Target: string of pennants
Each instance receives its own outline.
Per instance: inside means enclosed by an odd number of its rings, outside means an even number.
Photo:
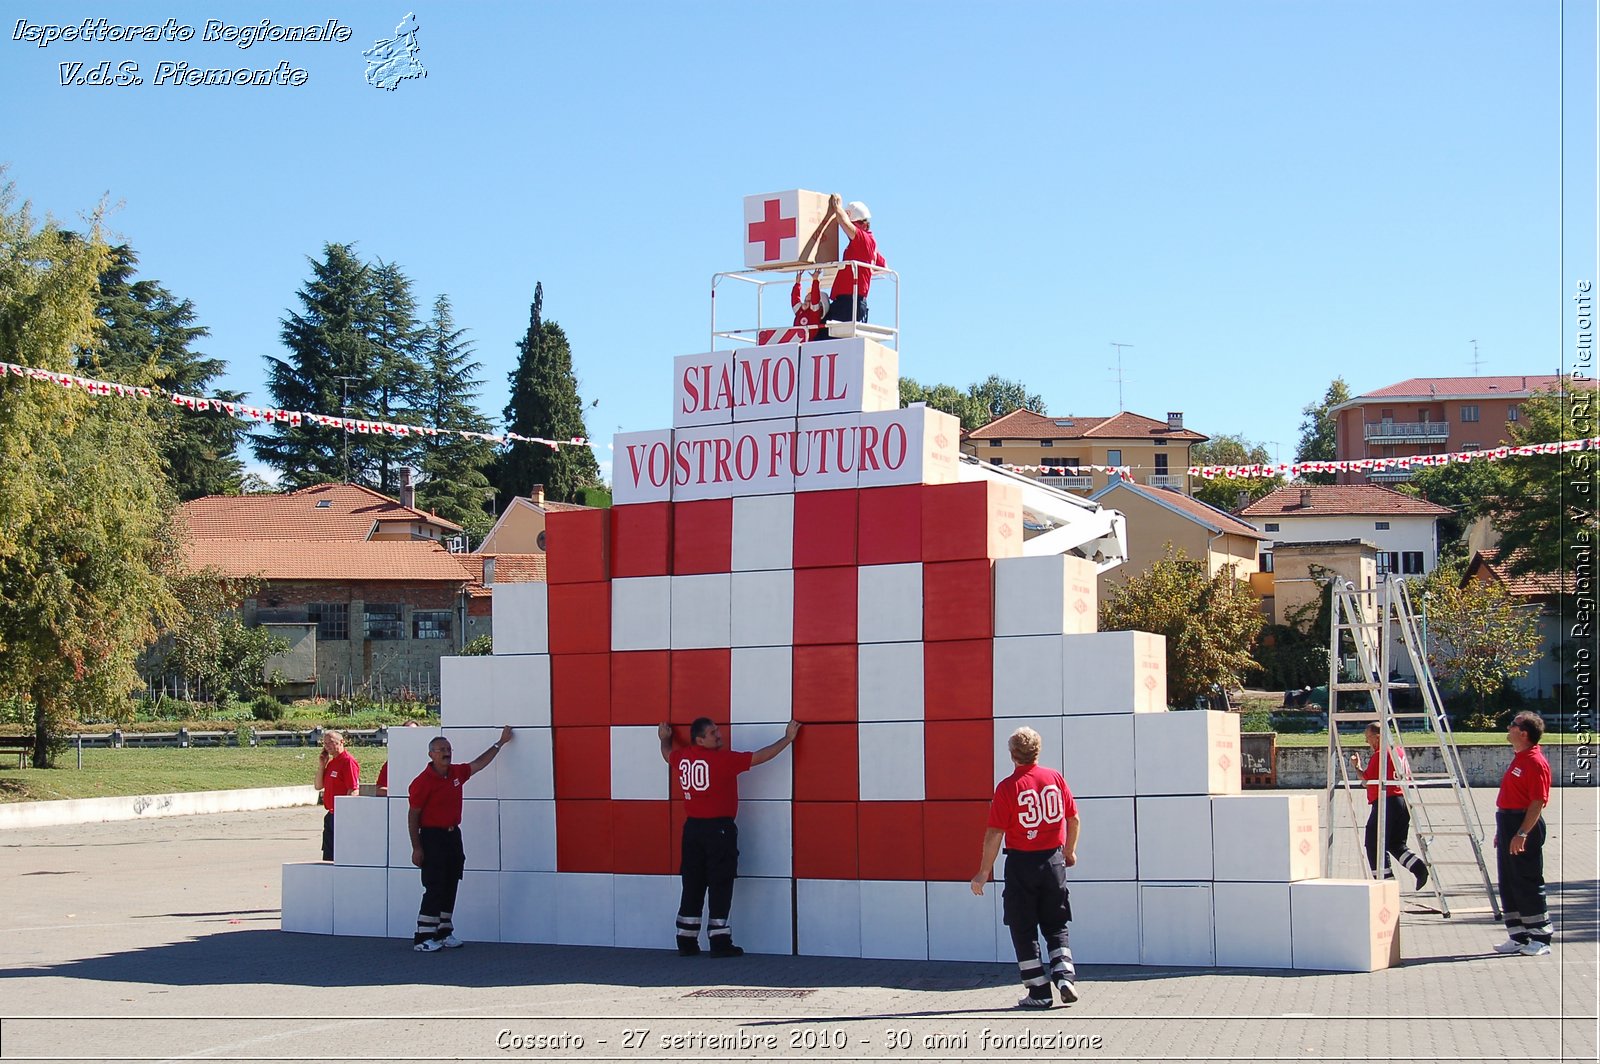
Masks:
[[[242,403],[99,380],[0,361],[0,379],[11,376],[52,383],[67,389],[78,389],[92,396],[138,399],[166,398],[173,404],[195,412],[214,412],[242,419],[299,427],[308,425],[338,429],[351,434],[386,435],[401,438],[449,435],[501,444],[512,442],[537,443],[556,449],[563,446],[587,446],[589,441],[581,437],[559,440],[525,436],[510,432],[495,434],[410,425],[273,408],[264,408]]]
[[[1558,454],[1586,450],[1600,450],[1600,437],[1516,446],[1508,445],[1474,451],[1338,461],[1314,461],[1291,463],[1272,463],[1226,466],[1191,466],[1185,474],[1205,479],[1293,477],[1308,473],[1366,472],[1391,468],[1407,469],[1443,466],[1455,463],[1503,460],[1507,458]],[[1003,467],[1018,472],[1036,472],[1046,476],[1073,476],[1094,472],[1117,475],[1131,480],[1131,470],[1150,468],[1141,466],[1057,465],[1008,464]]]

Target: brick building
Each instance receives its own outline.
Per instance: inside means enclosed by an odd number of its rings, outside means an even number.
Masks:
[[[1210,438],[1183,427],[1182,412],[1169,413],[1164,422],[1126,411],[1107,417],[1051,417],[1020,408],[964,435],[960,451],[991,464],[1019,467],[1048,466],[1067,467],[1066,474],[1027,472],[1048,486],[1086,495],[1110,485],[1113,475],[1090,468],[1097,466],[1128,467],[1134,481],[1144,486],[1188,491],[1189,448]]]

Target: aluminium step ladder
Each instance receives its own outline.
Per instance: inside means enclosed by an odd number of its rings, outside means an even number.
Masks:
[[[1329,683],[1326,856],[1331,865],[1335,834],[1336,790],[1345,791],[1345,808],[1360,833],[1366,823],[1354,797],[1365,785],[1352,768],[1339,741],[1339,723],[1379,723],[1379,788],[1398,786],[1411,817],[1417,852],[1431,872],[1427,888],[1443,917],[1450,918],[1449,889],[1475,891],[1479,881],[1496,919],[1501,917],[1497,893],[1490,878],[1483,850],[1484,827],[1470,793],[1450,722],[1426,657],[1408,585],[1403,578],[1391,576],[1376,588],[1357,589],[1348,580],[1336,579],[1330,589],[1331,605]],[[1414,770],[1405,754],[1401,723],[1421,721],[1437,743],[1441,769],[1424,772]],[[1417,680],[1413,683],[1390,680],[1392,651],[1397,641]],[[1422,708],[1399,711],[1394,704],[1394,691],[1418,691]],[[1451,880],[1441,873],[1449,867],[1476,867],[1476,877]],[[1386,835],[1386,802],[1377,805],[1377,833],[1380,847]],[[1391,867],[1392,858],[1381,853],[1378,871],[1367,866],[1362,852],[1363,866],[1372,879]],[[1444,840],[1464,839],[1471,858],[1462,855],[1462,847]],[[1388,779],[1390,764],[1395,764],[1395,778]],[[1399,747],[1399,756],[1391,760],[1391,751]]]

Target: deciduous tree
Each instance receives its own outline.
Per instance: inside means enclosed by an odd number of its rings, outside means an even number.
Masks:
[[[1100,605],[1100,630],[1105,631],[1137,630],[1163,635],[1166,639],[1168,704],[1189,707],[1197,697],[1241,686],[1244,675],[1257,667],[1250,651],[1263,624],[1258,603],[1245,583],[1234,576],[1232,567],[1224,567],[1216,576],[1207,576],[1205,564],[1169,547],[1166,556],[1120,585],[1114,585]]]
[[[1296,457],[1296,462],[1333,461],[1337,459],[1336,417],[1332,412],[1333,408],[1349,400],[1351,396],[1348,386],[1342,377],[1336,377],[1330,384],[1321,401],[1304,406]],[[1337,474],[1327,473],[1301,474],[1301,479],[1312,484],[1334,484]]]
[[[1428,613],[1428,662],[1439,678],[1470,696],[1481,710],[1488,698],[1499,692],[1506,682],[1523,674],[1538,659],[1540,643],[1537,610],[1522,608],[1503,587],[1476,579],[1461,585],[1459,568],[1441,566],[1424,582]]]
[[[1234,511],[1282,486],[1284,482],[1281,477],[1218,477],[1210,479],[1196,477],[1190,479],[1194,497],[1225,511]],[[1190,464],[1196,466],[1270,465],[1274,459],[1264,445],[1252,443],[1240,435],[1230,433],[1190,446]]]

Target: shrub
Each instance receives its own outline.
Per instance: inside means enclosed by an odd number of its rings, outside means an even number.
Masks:
[[[251,715],[255,720],[276,722],[282,720],[286,711],[284,704],[272,696],[263,694],[257,697],[251,704]]]

